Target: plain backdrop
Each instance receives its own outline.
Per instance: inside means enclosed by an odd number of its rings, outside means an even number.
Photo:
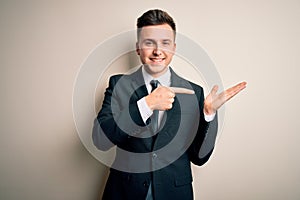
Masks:
[[[295,200],[300,199],[299,115],[299,102],[300,30],[300,2],[296,0],[237,0],[157,1],[153,0],[109,1],[58,1],[0,0],[0,7],[0,121],[0,199],[7,200],[23,199],[28,200],[42,199],[75,200],[92,200],[101,198],[108,171],[106,167],[91,155],[81,143],[75,126],[72,107],[73,87],[80,67],[91,51],[99,44],[112,36],[135,28],[136,18],[148,9],[160,8],[169,12],[176,22],[180,33],[186,35],[202,47],[213,61],[226,88],[240,81],[248,81],[248,88],[226,105],[225,119],[214,153],[208,163],[202,167],[193,166],[195,199],[214,200],[280,200],[284,199]],[[107,79],[101,79],[97,92],[95,109],[99,109]],[[126,72],[123,57],[112,64],[111,73]],[[177,65],[177,73],[183,72],[201,84],[190,68],[183,69],[179,59]],[[129,57],[137,60],[133,52]]]

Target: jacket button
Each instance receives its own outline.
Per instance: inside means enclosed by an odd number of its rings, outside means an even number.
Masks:
[[[157,154],[155,153],[153,153],[152,156],[153,159],[156,159],[157,158]]]
[[[144,187],[149,187],[149,185],[147,181],[146,180],[143,184]]]

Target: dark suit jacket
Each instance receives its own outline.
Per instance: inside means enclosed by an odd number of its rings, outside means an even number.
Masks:
[[[199,166],[204,164],[209,158],[213,150],[215,138],[217,130],[217,116],[212,122],[208,123],[204,120],[203,109],[204,94],[201,87],[186,80],[180,77],[171,69],[171,86],[189,88],[195,91],[195,95],[181,94],[177,94],[172,109],[165,112],[163,121],[158,134],[154,138],[149,125],[144,123],[140,115],[137,105],[137,101],[148,94],[144,82],[141,69],[129,75],[115,75],[110,78],[109,85],[105,92],[105,96],[102,107],[95,121],[93,133],[93,141],[99,150],[107,150],[115,145],[117,146],[116,157],[109,176],[104,193],[103,199],[125,200],[130,199],[145,199],[149,186],[151,181],[153,185],[153,196],[155,200],[178,199],[193,199],[191,166],[191,162]],[[209,144],[205,144],[208,131],[214,138],[210,140]],[[202,152],[200,157],[200,149],[204,144],[206,153]],[[140,157],[131,155],[138,155],[144,155]]]

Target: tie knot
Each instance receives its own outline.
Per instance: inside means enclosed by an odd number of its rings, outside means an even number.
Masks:
[[[152,90],[151,91],[155,90],[158,86],[159,81],[157,80],[151,80],[150,83],[151,87],[152,85]]]

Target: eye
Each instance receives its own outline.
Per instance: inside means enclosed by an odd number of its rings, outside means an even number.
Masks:
[[[171,45],[171,42],[169,41],[163,41],[163,43],[161,43],[165,46],[167,46]]]
[[[153,41],[148,40],[143,43],[147,46],[153,46],[154,45]]]

